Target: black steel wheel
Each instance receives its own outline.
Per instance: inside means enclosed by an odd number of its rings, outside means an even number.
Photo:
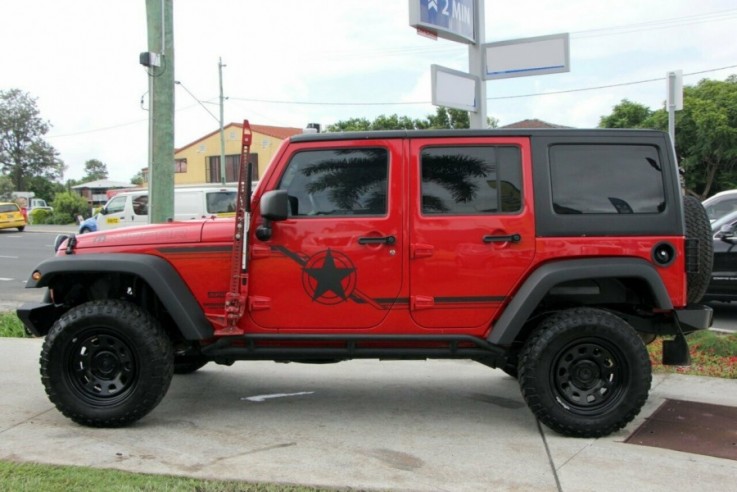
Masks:
[[[519,378],[522,393],[530,408],[540,421],[561,434],[580,437],[598,437],[607,435],[623,427],[637,415],[647,399],[651,381],[650,360],[642,340],[630,325],[612,313],[592,308],[577,308],[558,313],[546,319],[527,342],[520,355]]]
[[[168,389],[173,373],[173,351],[170,341],[156,320],[140,307],[123,301],[104,300],[90,302],[71,309],[54,324],[44,343],[40,362],[42,380],[49,398],[64,415],[80,424],[96,427],[120,427],[136,421],[151,411],[161,400]]]

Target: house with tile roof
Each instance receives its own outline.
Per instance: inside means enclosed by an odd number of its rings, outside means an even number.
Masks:
[[[218,129],[182,147],[175,149],[174,164],[175,168],[174,181],[175,185],[189,185],[215,183],[221,183],[220,148],[220,130]],[[259,180],[284,139],[303,132],[302,128],[285,127],[251,124],[252,140],[250,151],[250,159],[254,166],[254,180]],[[229,123],[224,127],[225,153],[225,181],[229,183],[237,182],[238,167],[240,160],[243,124],[238,123]],[[144,181],[148,181],[148,167],[143,170]]]

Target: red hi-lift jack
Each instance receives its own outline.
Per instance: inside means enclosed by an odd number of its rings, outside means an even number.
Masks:
[[[233,240],[229,289],[225,297],[224,315],[207,315],[208,319],[219,327],[215,331],[215,336],[240,335],[244,333],[238,326],[240,320],[244,314],[246,305],[246,292],[248,279],[247,266],[247,251],[248,227],[251,209],[252,180],[253,172],[252,165],[249,161],[252,133],[248,120],[244,120],[243,125],[241,154],[239,166],[238,181],[238,189],[236,201],[235,229]]]

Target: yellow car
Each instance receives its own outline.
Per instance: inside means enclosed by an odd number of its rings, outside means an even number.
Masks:
[[[8,202],[2,202],[0,205],[0,229],[11,228],[16,228],[20,231],[24,231],[26,224],[26,220],[17,204]]]

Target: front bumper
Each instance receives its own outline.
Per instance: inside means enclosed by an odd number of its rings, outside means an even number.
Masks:
[[[48,332],[55,321],[59,318],[63,311],[52,303],[46,302],[27,302],[20,306],[15,312],[24,325],[26,331],[30,334],[39,337],[45,336]]]

